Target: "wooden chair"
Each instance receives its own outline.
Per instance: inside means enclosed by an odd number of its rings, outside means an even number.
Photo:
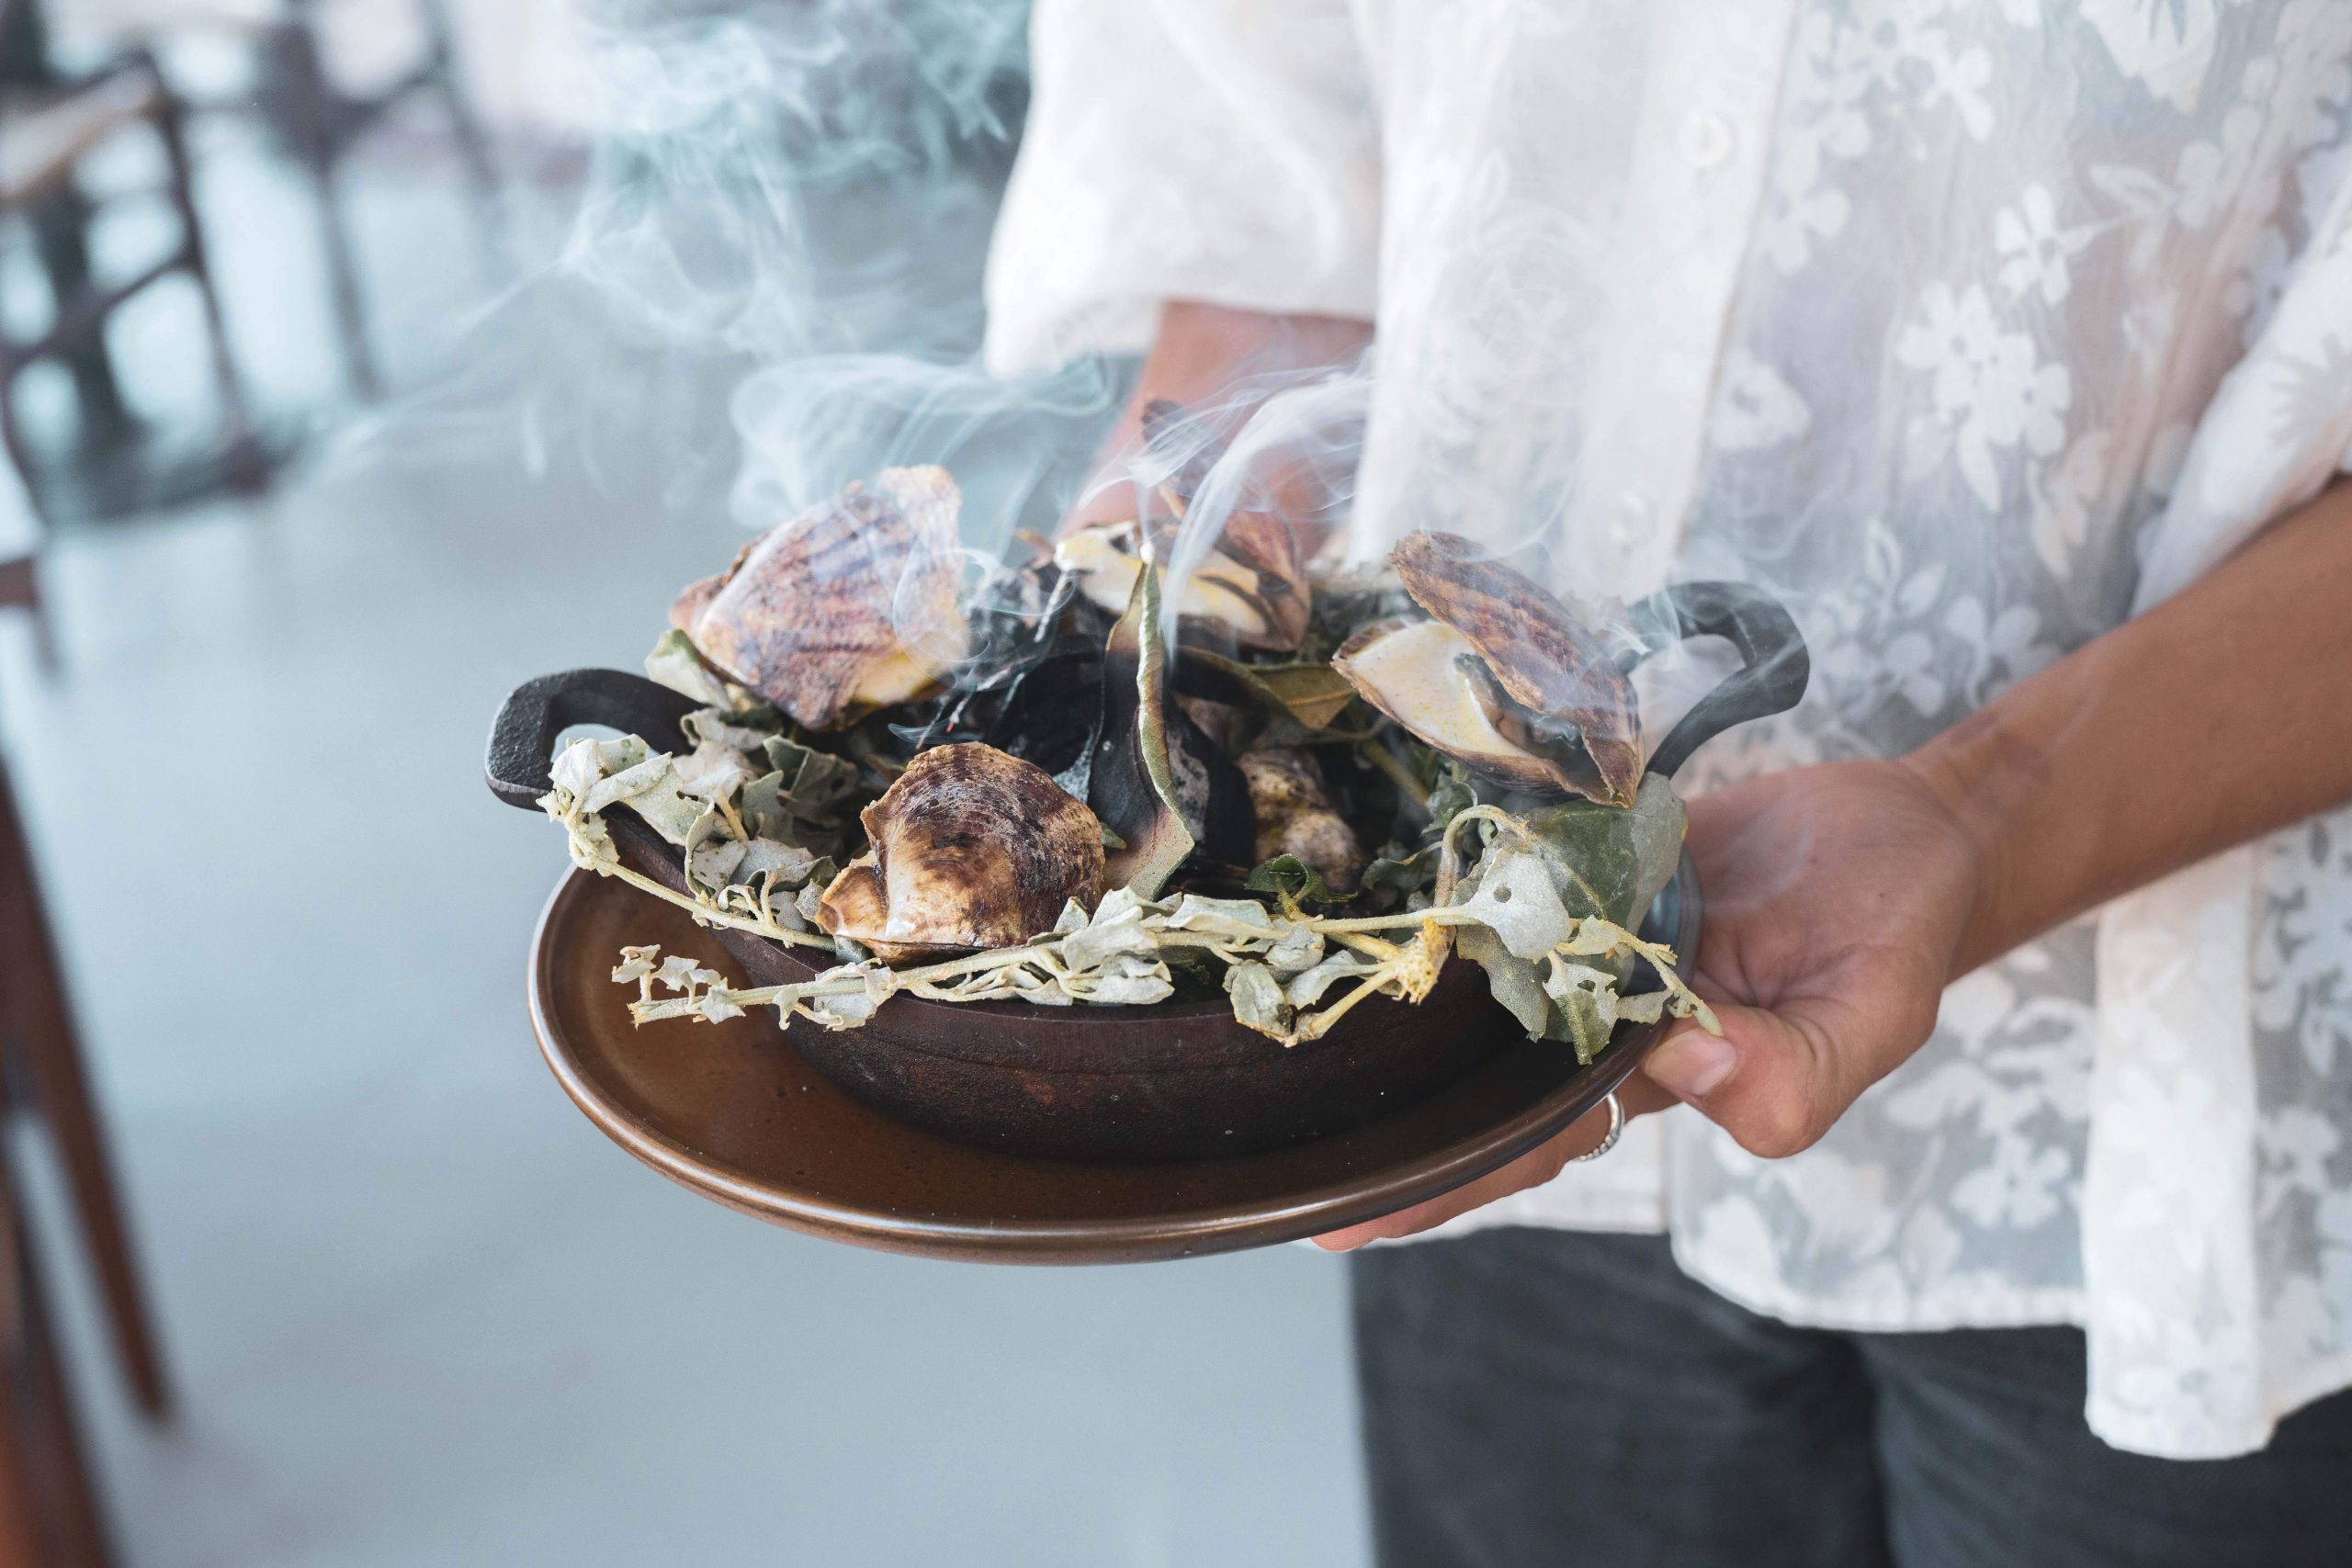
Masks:
[[[302,166],[314,189],[332,299],[349,381],[361,396],[377,397],[383,388],[367,322],[359,269],[339,186],[345,159],[390,115],[414,97],[437,99],[481,210],[485,252],[495,265],[500,246],[497,175],[485,137],[460,79],[453,30],[443,0],[411,0],[422,44],[416,60],[387,83],[361,91],[334,81],[322,44],[322,21],[334,0],[277,0],[278,15],[273,19],[242,24],[216,16],[193,25],[240,28],[249,33],[258,75],[253,101],[275,138]]]
[[[103,1522],[74,1415],[57,1339],[47,1316],[36,1251],[25,1231],[25,1217],[7,1157],[0,1152],[0,1562],[11,1568],[105,1568],[110,1561]]]
[[[44,1120],[63,1167],[123,1373],[141,1409],[153,1420],[168,1416],[173,1401],[140,1272],[123,1216],[28,842],[5,765],[0,760],[0,1107]],[[18,1201],[6,1140],[0,1140],[0,1564],[62,1568],[96,1568],[107,1560],[99,1512],[70,1405],[59,1340],[51,1329],[24,1205]]]
[[[43,465],[24,428],[16,394],[22,374],[43,360],[57,360],[77,370],[103,358],[103,336],[111,315],[128,301],[165,278],[184,275],[193,280],[200,296],[226,434],[227,473],[239,488],[259,488],[267,471],[231,352],[198,220],[181,125],[182,112],[151,55],[135,48],[92,72],[0,88],[0,220],[24,220],[45,250],[51,250],[62,215],[77,234],[87,203],[75,180],[84,161],[119,134],[144,127],[160,141],[167,169],[166,193],[178,221],[177,243],[132,276],[110,281],[74,272],[57,293],[47,327],[23,340],[0,332],[0,439],[22,477],[35,511],[36,540],[28,557],[0,565],[0,605],[21,604],[33,610],[44,659],[53,659],[54,647],[39,588],[38,561],[46,524],[42,515]],[[0,0],[0,32],[11,29],[19,0]]]

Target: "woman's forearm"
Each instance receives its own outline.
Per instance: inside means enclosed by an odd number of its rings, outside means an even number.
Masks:
[[[1141,447],[1140,410],[1155,399],[1198,406],[1227,391],[1245,377],[1341,365],[1354,359],[1373,337],[1371,322],[1343,318],[1269,314],[1179,299],[1165,305],[1154,342],[1143,363],[1135,389],[1103,447],[1097,472],[1107,470]],[[1068,525],[1133,515],[1133,498],[1118,486],[1082,501]]]
[[[2352,798],[2352,485],[2340,484],[2278,523],[2194,585],[2025,682],[1910,758],[1980,846],[1984,874],[1952,969],[1956,977],[2061,922],[2177,869]]]

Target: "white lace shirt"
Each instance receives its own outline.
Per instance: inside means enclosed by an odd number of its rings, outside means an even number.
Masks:
[[[1001,374],[1144,347],[1164,299],[1375,318],[1378,342],[1354,530],[1371,542],[1424,525],[1492,539],[1539,529],[1591,588],[1634,594],[1676,577],[1747,577],[1781,595],[1810,637],[1815,679],[1800,710],[1702,751],[1685,788],[1753,771],[1905,750],[2184,583],[2328,479],[2352,448],[2352,0],[1040,0],[1033,29],[1035,100],[990,259],[989,358]],[[2088,1332],[2091,1427],[2120,1448],[2188,1458],[2257,1449],[2285,1411],[2352,1382],[2352,812],[2337,812],[2193,869],[2019,951],[1951,987],[1934,1039],[1803,1156],[1762,1162],[1685,1110],[1637,1122],[1616,1153],[1463,1221],[1668,1231],[1685,1269],[1737,1302],[1795,1322],[1883,1330],[2075,1322]]]

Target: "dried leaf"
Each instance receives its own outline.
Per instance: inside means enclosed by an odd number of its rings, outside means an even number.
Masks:
[[[1317,1004],[1330,986],[1345,979],[1357,978],[1375,973],[1381,966],[1354,953],[1344,950],[1332,953],[1313,966],[1289,979],[1283,986],[1283,995],[1293,1008],[1303,1010]]]
[[[1532,1040],[1544,1037],[1552,1026],[1553,1010],[1534,964],[1510,954],[1495,933],[1482,927],[1459,927],[1454,933],[1455,948],[1464,957],[1480,965],[1487,975],[1490,992],[1495,999],[1513,1014]]]
[[[1158,953],[1158,939],[1138,920],[1123,920],[1095,925],[1071,932],[1063,939],[1061,950],[1065,962],[1074,969],[1091,969],[1105,964],[1115,955],[1136,953]]]
[[[1266,953],[1265,963],[1279,975],[1286,976],[1312,967],[1322,959],[1327,945],[1323,934],[1309,926],[1292,924],[1283,929],[1280,937]]]
[[[691,640],[682,629],[667,629],[643,661],[649,679],[713,708],[731,712],[756,712],[768,706],[754,694],[724,679],[703,661]]]
[[[1235,1018],[1245,1026],[1281,1040],[1290,1030],[1294,1011],[1282,985],[1267,966],[1252,961],[1232,964],[1226,973],[1225,989],[1231,1001]]]
[[[1555,885],[1551,869],[1540,856],[1503,844],[1489,851],[1478,866],[1475,894],[1462,903],[1462,908],[1495,932],[1513,957],[1530,961],[1541,958],[1568,938],[1571,918]]]

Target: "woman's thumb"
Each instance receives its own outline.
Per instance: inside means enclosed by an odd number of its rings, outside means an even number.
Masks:
[[[1719,1001],[1713,1005],[1724,1032],[1718,1037],[1693,1021],[1686,1020],[1644,1060],[1643,1071],[1650,1079],[1724,1129],[1744,1149],[1761,1157],[1779,1158],[1799,1152],[1818,1140],[1843,1108],[1845,1100],[1828,1076],[1834,1065],[1810,1032],[1776,1012]]]

